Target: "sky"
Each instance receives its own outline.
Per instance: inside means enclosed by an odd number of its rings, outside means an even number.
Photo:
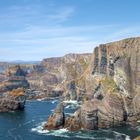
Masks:
[[[93,52],[93,48],[101,44],[118,40],[130,37],[140,36],[140,0],[1,0],[0,3],[0,61],[8,61],[19,60],[32,61],[41,60],[44,58],[62,56],[68,53],[82,53]]]

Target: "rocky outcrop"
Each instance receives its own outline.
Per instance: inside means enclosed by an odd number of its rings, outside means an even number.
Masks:
[[[0,92],[2,93],[13,90],[13,89],[22,88],[20,87],[24,88],[28,88],[29,86],[29,84],[25,77],[26,76],[26,72],[23,71],[19,65],[17,65],[15,66],[10,67],[6,70],[5,75],[5,77],[4,82],[3,80],[0,84]]]
[[[85,102],[81,108],[81,118],[82,127],[86,129],[92,129],[103,128],[107,128],[118,125],[123,124],[126,119],[128,119],[125,117],[127,117],[124,110],[123,105],[122,99],[116,95],[110,94],[111,95],[106,95],[104,99],[102,101],[95,99],[91,100],[93,101],[87,101],[86,104]]]
[[[49,117],[47,122],[44,127],[44,129],[49,129],[47,130],[55,129],[59,129],[64,127],[65,116],[64,115],[64,109],[63,104],[59,104],[56,108],[53,114]]]
[[[23,90],[21,89],[15,89],[9,92],[5,93],[2,94],[1,92],[0,105],[0,112],[6,112],[19,110],[23,110],[24,108],[25,103],[26,101],[26,97]]]
[[[18,65],[10,67],[6,70],[4,77],[4,81],[3,79],[0,83],[0,112],[5,112],[18,110],[22,110],[24,108],[26,97],[25,93],[27,88],[29,87],[29,83],[27,81],[25,77],[26,76],[26,72]]]
[[[70,117],[65,120],[65,124],[64,126],[71,130],[87,129],[91,129],[106,128],[111,127],[125,123],[131,124],[139,119],[140,119],[140,95],[139,93],[140,85],[140,38],[139,37],[137,38],[131,38],[111,43],[99,45],[99,47],[96,47],[91,57],[91,60],[86,70],[82,73],[80,77],[74,79],[72,83],[75,83],[74,88],[72,88],[72,93],[76,93],[76,98],[81,101],[83,101],[81,108],[77,111],[75,116]]]
[[[65,123],[64,128],[65,128],[71,131],[76,131],[81,129],[81,120],[80,116],[81,110],[80,109],[76,111],[73,116],[69,117],[68,116],[65,120]]]

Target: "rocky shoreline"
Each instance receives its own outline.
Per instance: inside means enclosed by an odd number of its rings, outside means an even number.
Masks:
[[[139,92],[140,86],[140,70],[139,66],[140,60],[140,38],[131,38],[120,41],[106,44],[99,45],[101,46],[95,48],[93,53],[91,57],[90,63],[87,69],[80,78],[75,79],[73,83],[75,83],[68,88],[67,92],[65,92],[64,96],[67,97],[67,94],[73,94],[78,101],[80,96],[82,103],[81,108],[77,110],[72,117],[66,117],[59,115],[64,113],[62,109],[62,112],[56,113],[56,111],[50,116],[43,129],[48,129],[48,130],[52,129],[66,128],[71,131],[76,131],[84,129],[87,130],[94,130],[100,128],[108,128],[125,124],[129,124],[132,125],[136,123],[140,118],[140,96]],[[54,124],[59,121],[58,125]],[[85,92],[83,95],[83,90]]]
[[[26,100],[38,99],[40,100],[44,98],[49,99],[60,98],[62,102],[58,105],[53,113],[49,117],[43,129],[46,130],[55,130],[65,128],[71,131],[88,130],[94,130],[102,128],[108,128],[117,126],[125,124],[129,124],[131,125],[136,124],[139,119],[140,121],[140,92],[139,94],[140,86],[140,37],[135,38],[131,38],[119,41],[106,44],[102,44],[95,48],[92,54],[69,54],[62,57],[45,59],[39,64],[28,66],[28,68],[21,68],[21,66],[17,65],[7,68],[4,74],[0,74],[0,92],[1,96],[0,101],[0,112],[7,112],[13,110],[23,110]],[[82,103],[72,116],[67,117],[64,110],[64,101],[70,101],[75,100]]]

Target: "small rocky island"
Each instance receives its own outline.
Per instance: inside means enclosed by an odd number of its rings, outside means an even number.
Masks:
[[[106,44],[102,44],[95,48],[93,53],[91,56],[89,63],[86,67],[85,71],[78,75],[75,75],[74,79],[68,80],[60,85],[65,89],[63,94],[64,100],[76,99],[78,101],[82,101],[81,106],[73,115],[69,117],[65,117],[64,112],[63,105],[58,105],[56,109],[52,115],[51,114],[43,129],[53,130],[55,129],[66,128],[71,131],[75,131],[84,129],[88,130],[92,130],[100,128],[108,128],[125,124],[133,124],[140,120],[140,59],[140,37],[137,38],[131,38],[111,43]],[[73,72],[77,72],[76,68]],[[71,67],[68,69],[70,70],[73,68]]]

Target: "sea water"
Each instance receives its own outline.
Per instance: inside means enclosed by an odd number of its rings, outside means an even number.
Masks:
[[[85,131],[83,130],[75,132],[70,132],[66,129],[55,130],[55,131],[42,130],[44,124],[47,120],[48,117],[54,110],[59,101],[57,100],[35,100],[33,101],[27,101],[26,104],[25,109],[24,111],[5,113],[0,113],[0,140],[70,140],[68,139],[77,140],[91,140],[130,140],[139,135],[140,135],[140,127],[134,128],[133,128],[129,126],[123,126],[107,129],[102,129],[91,131]],[[67,116],[72,115],[72,114],[79,106],[76,101],[72,101],[68,102],[65,102],[65,112]]]

